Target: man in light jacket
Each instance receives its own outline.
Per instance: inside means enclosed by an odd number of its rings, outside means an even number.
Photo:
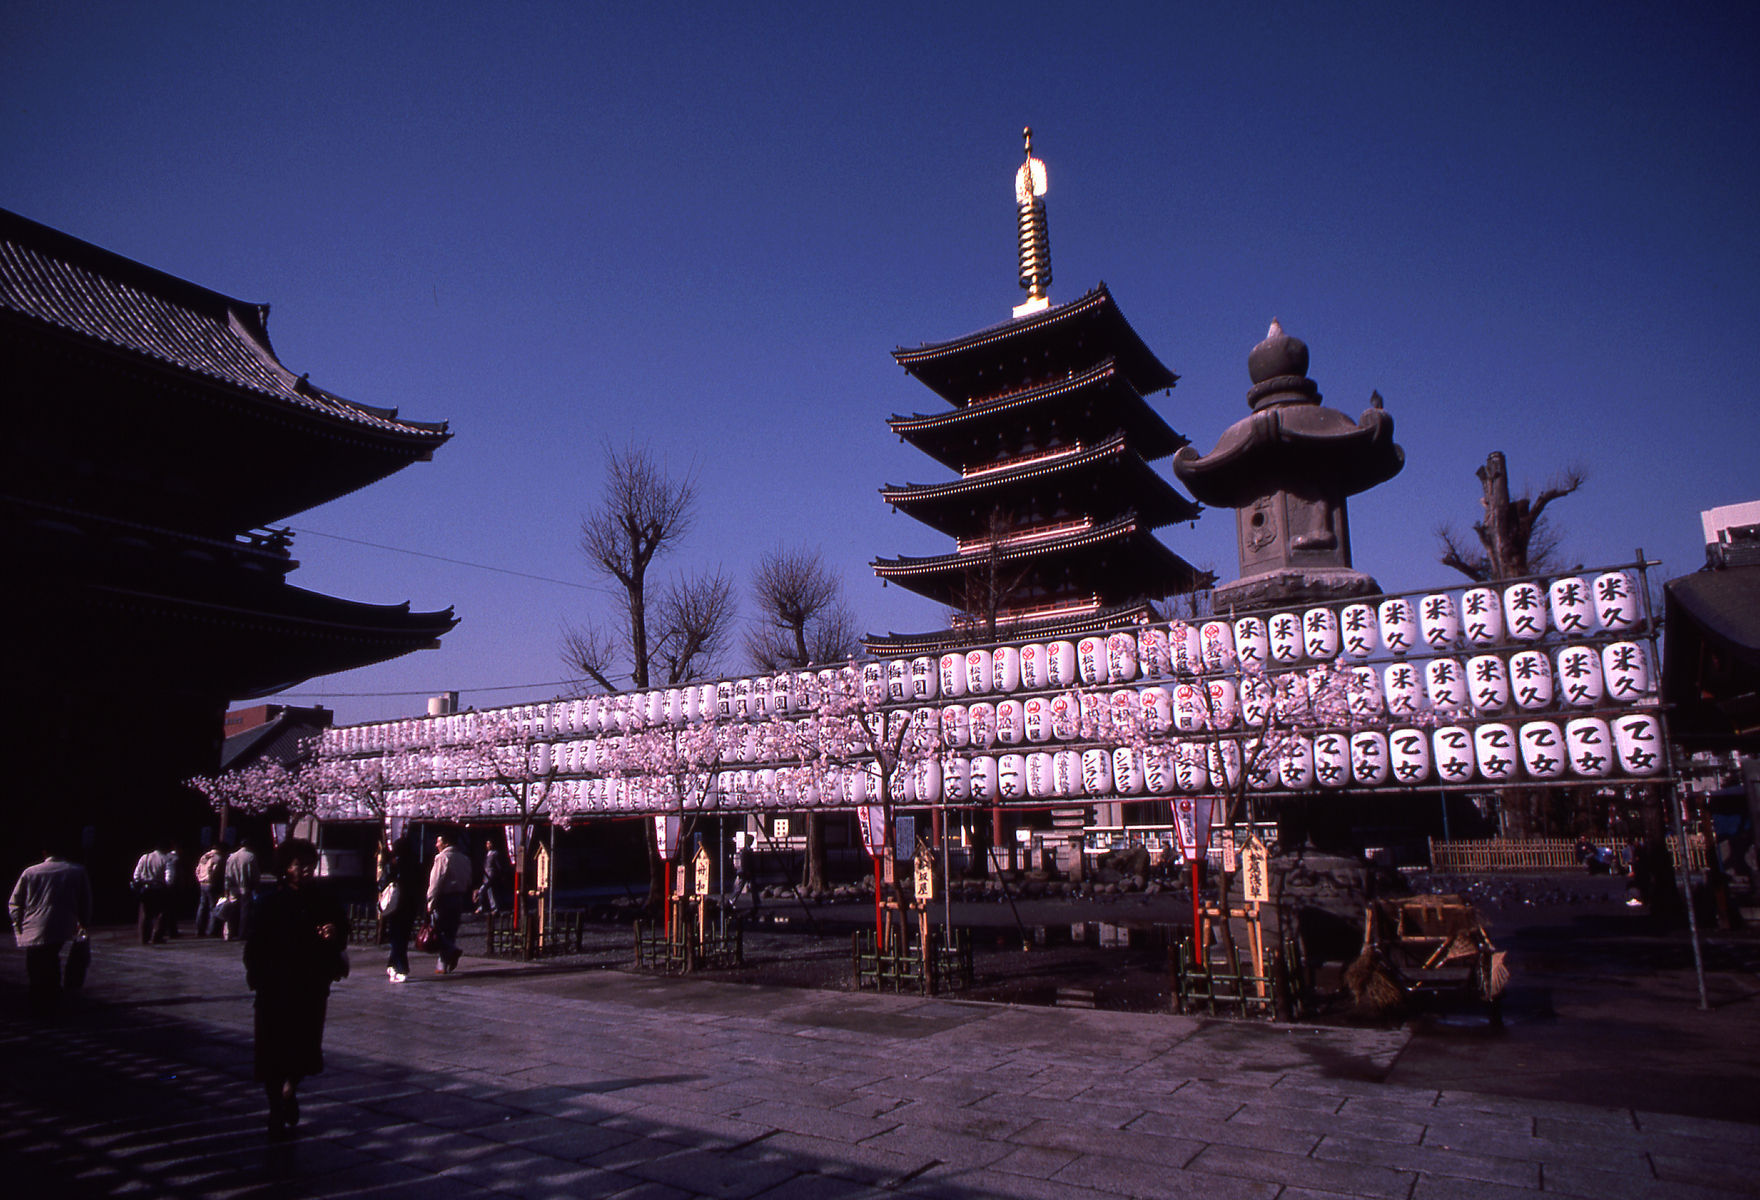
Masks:
[[[435,972],[445,974],[455,969],[461,956],[457,943],[458,929],[472,888],[473,871],[469,856],[457,848],[455,833],[445,830],[436,836],[436,857],[431,868],[427,894],[427,903],[436,937],[439,942],[439,956]]]
[[[51,1017],[57,1009],[62,989],[60,953],[63,944],[83,932],[91,920],[92,896],[89,878],[85,869],[51,849],[42,862],[25,869],[10,895],[9,914],[18,945],[25,951],[29,1006],[34,1016]]]

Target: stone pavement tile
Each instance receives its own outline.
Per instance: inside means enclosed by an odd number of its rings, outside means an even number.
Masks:
[[[1741,1190],[1733,1192],[1724,1187],[1708,1187],[1700,1184],[1658,1179],[1649,1174],[1636,1171],[1607,1171],[1576,1164],[1553,1165],[1549,1163],[1544,1167],[1543,1184],[1545,1191],[1598,1200],[1730,1200],[1736,1196],[1753,1196],[1755,1188],[1751,1182]]]
[[[726,1149],[751,1142],[770,1132],[771,1127],[761,1123],[718,1114],[652,1105],[597,1122],[597,1127],[634,1136],[663,1146],[669,1151],[684,1148]],[[603,1162],[603,1155],[594,1155],[595,1161]]]
[[[1184,1165],[1205,1148],[1205,1143],[1187,1138],[1133,1130],[1076,1129],[1058,1122],[1040,1121],[1017,1134],[1010,1140],[1017,1144],[1092,1155],[1101,1155],[1150,1163],[1167,1168],[1177,1168]]]
[[[1218,1175],[1178,1170],[1155,1164],[1101,1155],[1083,1155],[1051,1178],[1053,1183],[1073,1183],[1118,1195],[1160,1200],[1189,1197],[1199,1200],[1272,1200],[1282,1185],[1278,1182],[1247,1178],[1230,1178]]]
[[[1296,1087],[1243,1087],[1232,1082],[1210,1081],[1194,1081],[1179,1089],[1178,1096],[1238,1104],[1252,1103],[1263,1108],[1297,1108],[1326,1113],[1337,1113],[1346,1102],[1347,1096],[1338,1092],[1317,1091]]]
[[[901,1106],[913,1102],[904,1098],[863,1093],[855,1096],[843,1103],[834,1106],[837,1111],[870,1117],[880,1117]]]
[[[836,1140],[788,1132],[778,1132],[745,1148],[745,1153],[758,1160],[821,1176],[830,1176],[878,1187],[890,1186],[913,1177],[938,1161],[929,1155],[902,1153],[861,1144],[853,1145]]]
[[[1710,1188],[1752,1194],[1760,1190],[1760,1178],[1750,1162],[1715,1161],[1704,1158],[1652,1154],[1651,1158],[1657,1178],[1665,1182],[1697,1185]]]
[[[523,1147],[505,1147],[499,1152],[447,1168],[440,1176],[513,1195],[602,1194],[612,1186],[627,1187],[636,1180],[590,1166],[533,1152]]]
[[[324,1176],[319,1179],[283,1179],[236,1194],[237,1200],[357,1200],[365,1196],[375,1200],[422,1200],[428,1196],[438,1200],[484,1200],[497,1194],[468,1181],[450,1179],[403,1164],[374,1163]],[[233,1200],[223,1193],[203,1192],[204,1196],[214,1195],[215,1200]]]
[[[1459,1108],[1480,1112],[1524,1115],[1538,1118],[1545,1116],[1559,1117],[1579,1123],[1591,1123],[1623,1128],[1636,1128],[1631,1110],[1627,1109],[1558,1101],[1449,1090],[1444,1090],[1438,1095],[1437,1108]]]
[[[867,1147],[891,1151],[903,1155],[923,1155],[947,1164],[972,1167],[986,1166],[1005,1156],[1015,1148],[1009,1144],[924,1126],[898,1128],[862,1143]]]
[[[410,1121],[441,1128],[466,1129],[520,1114],[521,1110],[445,1092],[426,1092],[375,1099],[360,1106]]]
[[[1408,1096],[1367,1097],[1363,1096],[1346,1096],[1338,1112],[1354,1116],[1374,1116],[1429,1124],[1433,1115],[1438,1112],[1433,1103],[1435,1092]]]
[[[1231,1176],[1337,1192],[1366,1197],[1388,1197],[1405,1200],[1416,1177],[1416,1173],[1367,1164],[1336,1162],[1226,1145],[1210,1145],[1187,1165],[1188,1172]]]
[[[636,1180],[625,1190],[607,1194],[610,1200],[698,1200],[699,1193],[649,1180]],[[362,1200],[379,1200],[376,1196]],[[569,1198],[569,1200],[581,1200],[581,1198]]]
[[[475,1130],[482,1137],[560,1158],[572,1160],[586,1159],[632,1140],[637,1135],[594,1124],[564,1118],[536,1115]]]
[[[622,1172],[702,1195],[730,1200],[746,1200],[798,1174],[792,1167],[757,1161],[736,1151],[691,1149],[629,1165]]]
[[[960,1106],[932,1098],[912,1101],[889,1112],[881,1119],[912,1127],[931,1126],[976,1137],[998,1140],[1006,1140],[1038,1119],[1057,1119],[1059,1114],[1071,1113],[1076,1123],[1095,1124],[1108,1128],[1115,1127],[1107,1116],[1093,1108],[1058,1102],[1022,1102],[1012,1105],[1004,1103],[1001,1097],[991,1097],[972,1105]]]
[[[1420,1176],[1410,1200],[1543,1200],[1548,1193],[1451,1177]],[[1278,1200],[1294,1200],[1288,1190]]]
[[[978,1102],[971,1108],[998,1116],[1013,1114],[1025,1119],[1022,1123],[1034,1120],[1062,1120],[1074,1124],[1098,1128],[1121,1128],[1142,1113],[1142,1106],[1100,1102],[1082,1097],[1064,1100],[1035,1095],[1012,1097],[997,1095]]]
[[[358,1150],[380,1160],[410,1163],[437,1173],[450,1166],[461,1164],[473,1158],[497,1152],[503,1148],[503,1143],[455,1130],[446,1130],[415,1123],[404,1123],[367,1130],[344,1132],[326,1140]]]
[[[1115,1200],[1122,1193],[1095,1189],[1073,1181],[1042,1179],[1032,1176],[1000,1172],[991,1168],[941,1163],[892,1190],[893,1195],[931,1200]]]
[[[1640,1131],[1633,1143],[1654,1155],[1680,1159],[1718,1161],[1741,1167],[1760,1177],[1760,1126],[1742,1126],[1733,1132],[1702,1137],[1667,1131]]]
[[[1078,1158],[1079,1154],[1073,1151],[1030,1146],[1015,1150],[992,1164],[990,1169],[998,1172],[1031,1176],[1037,1178],[1048,1178]]]
[[[896,1075],[890,1075],[858,1089],[859,1093],[910,1100],[931,1096],[945,1103],[960,1105],[975,1103],[999,1092],[1000,1086],[989,1081],[961,1082],[945,1080],[933,1081]]]
[[[895,1194],[854,1180],[803,1173],[762,1193],[757,1200],[889,1200]]]
[[[1189,1117],[1176,1114],[1152,1112],[1144,1114],[1127,1127],[1130,1132],[1177,1138],[1190,1142],[1226,1144],[1306,1156],[1320,1142],[1321,1134],[1310,1129],[1289,1129],[1281,1126],[1238,1123],[1195,1115]]]
[[[1423,1141],[1428,1144],[1443,1144],[1453,1141],[1490,1137],[1523,1140],[1533,1137],[1534,1120],[1531,1116],[1503,1113],[1486,1113],[1457,1109],[1428,1109],[1411,1115],[1410,1119],[1421,1120],[1427,1130]]]
[[[1541,1163],[1544,1176],[1552,1166],[1572,1163],[1604,1169],[1632,1171],[1649,1174],[1649,1161],[1635,1142],[1622,1147],[1599,1144],[1562,1143],[1496,1131],[1478,1131],[1430,1127],[1426,1131],[1423,1146],[1484,1156]]]
[[[1744,1122],[1638,1110],[1633,1115],[1640,1129],[1648,1133],[1656,1132],[1671,1133],[1703,1139],[1727,1139],[1738,1146],[1760,1148],[1760,1127]]]
[[[1551,1116],[1535,1116],[1535,1137],[1562,1143],[1607,1147],[1611,1150],[1641,1145],[1642,1136],[1630,1122],[1623,1124],[1610,1120],[1602,1121],[1593,1114],[1588,1122]]]
[[[1497,1157],[1425,1145],[1413,1146],[1345,1137],[1326,1136],[1312,1152],[1311,1157],[1322,1160],[1370,1164],[1434,1175],[1447,1176],[1517,1187],[1539,1188],[1541,1184],[1540,1161]]]
[[[892,1114],[878,1118],[843,1112],[831,1107],[820,1107],[807,1103],[793,1103],[770,1099],[753,1099],[726,1115],[730,1118],[758,1126],[823,1138],[833,1138],[849,1142],[857,1142],[886,1132],[899,1124]]]
[[[1376,1117],[1350,1117],[1346,1115],[1305,1109],[1268,1106],[1253,1102],[1245,1105],[1227,1121],[1231,1124],[1253,1124],[1326,1134],[1336,1134],[1412,1145],[1419,1144],[1425,1127],[1412,1121],[1402,1121]]]
[[[724,1115],[749,1103],[748,1098],[723,1089],[706,1088],[701,1081],[640,1084],[620,1089],[615,1094],[616,1099],[627,1105],[656,1105],[663,1108],[676,1108]]]

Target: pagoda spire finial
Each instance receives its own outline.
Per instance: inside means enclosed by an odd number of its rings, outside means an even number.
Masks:
[[[1013,309],[1013,316],[1017,318],[1047,309],[1049,305],[1047,290],[1052,280],[1045,200],[1047,180],[1044,163],[1032,155],[1032,131],[1029,125],[1022,130],[1025,160],[1017,171],[1015,181],[1020,286],[1028,293],[1028,300]]]

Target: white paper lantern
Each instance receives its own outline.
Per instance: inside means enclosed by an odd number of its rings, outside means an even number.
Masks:
[[[1637,642],[1621,641],[1602,646],[1601,655],[1605,693],[1609,699],[1622,703],[1630,703],[1644,698],[1650,691],[1650,676],[1645,648]]]
[[[1582,636],[1591,633],[1594,627],[1594,604],[1589,584],[1579,576],[1565,576],[1552,581],[1548,590],[1553,626],[1567,636]]]
[[[1425,596],[1418,606],[1421,636],[1430,647],[1437,650],[1452,650],[1458,646],[1462,635],[1462,625],[1460,616],[1452,597],[1446,593],[1436,593]]]
[[[1554,684],[1551,662],[1545,653],[1537,650],[1524,650],[1511,655],[1508,663],[1512,697],[1520,708],[1530,711],[1546,710],[1553,706]]]
[[[1133,634],[1126,632],[1115,632],[1106,638],[1108,674],[1112,683],[1125,683],[1136,679],[1140,672],[1137,641]]]
[[[1462,630],[1467,643],[1475,648],[1494,645],[1502,641],[1504,634],[1503,610],[1501,600],[1495,589],[1488,587],[1477,587],[1466,590],[1461,597]]]
[[[1547,625],[1545,599],[1540,587],[1531,581],[1511,585],[1504,590],[1503,603],[1506,630],[1509,637],[1518,641],[1536,641],[1545,635]]]
[[[1075,684],[1078,678],[1077,655],[1076,647],[1068,641],[1058,641],[1047,644],[1048,675],[1051,687],[1069,687]]]
[[[978,702],[968,706],[968,726],[971,747],[978,749],[988,749],[996,743],[996,705],[989,702]]]
[[[1473,730],[1474,749],[1477,768],[1480,775],[1490,782],[1505,782],[1519,778],[1520,753],[1516,733],[1509,725],[1495,722],[1481,725]]]
[[[1408,786],[1425,782],[1430,776],[1430,741],[1423,731],[1410,728],[1396,728],[1390,732],[1388,739],[1391,776],[1396,783]]]
[[[963,654],[955,653],[948,653],[940,656],[938,663],[940,696],[944,699],[952,700],[964,697],[967,691],[967,683]]]
[[[1303,613],[1303,634],[1304,652],[1308,658],[1318,661],[1331,661],[1341,653],[1341,631],[1338,613],[1330,609],[1312,608]]]
[[[902,659],[888,660],[885,666],[886,676],[886,698],[889,703],[900,704],[907,702],[912,692],[909,661]]]
[[[1289,672],[1275,677],[1271,681],[1274,693],[1273,708],[1277,717],[1288,724],[1304,721],[1310,716],[1310,699],[1308,681],[1301,672]]]
[[[1384,696],[1388,711],[1393,716],[1411,716],[1421,709],[1424,687],[1421,670],[1416,663],[1397,662],[1388,665],[1383,672]]]
[[[1175,620],[1168,624],[1168,640],[1172,671],[1176,677],[1187,678],[1201,673],[1203,669],[1201,639],[1198,626],[1182,621]]]
[[[995,689],[1000,692],[1011,693],[1020,689],[1022,681],[1020,648],[1011,646],[1002,646],[992,651],[994,683]]]
[[[954,748],[962,748],[970,745],[968,708],[961,704],[951,704],[941,708],[941,730],[943,745]]]
[[[991,651],[983,649],[975,649],[966,652],[965,663],[968,695],[987,695],[993,690],[994,680],[994,666]]]
[[[1508,706],[1511,700],[1510,682],[1503,659],[1495,654],[1473,655],[1465,664],[1467,683],[1472,707],[1480,713],[1499,712]]]
[[[1601,778],[1610,774],[1614,766],[1616,750],[1606,721],[1596,717],[1570,719],[1565,728],[1565,740],[1571,768],[1576,775],[1586,778]]]
[[[1089,796],[1102,796],[1112,794],[1114,785],[1112,755],[1108,749],[1092,748],[1081,753],[1081,790]]]
[[[1142,751],[1124,747],[1117,747],[1111,751],[1113,784],[1116,792],[1122,795],[1141,795],[1145,788]]]
[[[939,698],[939,674],[936,660],[924,655],[911,660],[910,669],[910,681],[912,702],[921,703],[931,701]]]
[[[773,680],[768,677],[760,677],[752,681],[750,709],[752,719],[756,721],[764,721],[779,713],[774,702]]]
[[[1354,719],[1370,719],[1379,717],[1386,712],[1386,703],[1382,685],[1382,674],[1371,666],[1349,666],[1346,683],[1348,710]]]
[[[1107,716],[1102,728],[1098,732],[1099,740],[1129,740],[1137,734],[1142,726],[1140,692],[1132,687],[1113,691],[1107,695]]]
[[[910,775],[915,791],[915,801],[920,804],[931,805],[939,803],[942,798],[943,774],[940,763],[936,758],[921,759],[912,764]]]
[[[1243,759],[1241,743],[1226,739],[1204,745],[1205,762],[1210,779],[1226,787],[1239,787],[1243,775]]]
[[[1047,697],[1036,696],[1027,698],[1023,707],[1023,725],[1028,742],[1038,744],[1049,742],[1052,737],[1051,710],[1051,702]]]
[[[1346,735],[1336,732],[1324,732],[1314,736],[1312,743],[1312,764],[1313,782],[1324,788],[1334,789],[1346,786],[1351,780],[1351,765],[1350,742]]]
[[[1073,740],[1079,736],[1082,716],[1081,698],[1075,693],[1060,693],[1050,700],[1048,712],[1050,720],[1052,737],[1061,741]]]
[[[1262,674],[1244,674],[1238,677],[1238,697],[1243,724],[1250,728],[1263,728],[1276,709],[1276,692],[1271,680]]]
[[[698,688],[696,718],[701,723],[713,723],[717,718],[717,705],[718,685],[714,683],[705,683]]]
[[[1025,739],[1024,704],[1021,700],[1010,700],[999,702],[996,706],[996,741],[1002,745],[1020,745]]]
[[[1028,690],[1040,690],[1049,686],[1049,666],[1047,649],[1044,645],[1031,644],[1020,647],[1021,686]]]
[[[1296,734],[1289,737],[1278,756],[1277,764],[1278,778],[1281,786],[1290,790],[1305,790],[1313,787],[1316,781],[1313,744],[1305,735]]]
[[[1412,602],[1404,597],[1382,601],[1379,607],[1379,624],[1382,643],[1391,654],[1406,654],[1412,652],[1419,644],[1420,635]]]
[[[1557,660],[1557,685],[1560,699],[1564,704],[1576,707],[1593,707],[1601,701],[1604,693],[1601,658],[1593,647],[1572,644],[1559,650]]]
[[[738,733],[740,740],[740,762],[759,762],[763,756],[762,725],[749,723],[739,728]]]
[[[1200,683],[1181,683],[1175,685],[1172,694],[1172,705],[1175,727],[1182,732],[1189,732],[1208,728],[1208,695],[1205,685]]]
[[[1345,606],[1339,614],[1341,652],[1350,659],[1361,660],[1371,657],[1379,646],[1378,623],[1374,608],[1367,604],[1359,603]]]
[[[1232,678],[1211,678],[1205,686],[1208,700],[1209,727],[1218,730],[1233,729],[1240,721],[1240,705],[1237,685]]]
[[[971,769],[969,760],[959,755],[945,755],[940,759],[941,781],[941,793],[950,803],[962,803],[969,799]]]
[[[1039,751],[1026,755],[1026,781],[1028,798],[1041,799],[1054,797],[1056,784],[1054,768],[1054,756],[1048,752]]]
[[[978,803],[985,803],[999,798],[998,761],[994,756],[982,755],[970,759],[970,774],[969,787],[972,800]]]
[[[1465,676],[1460,663],[1452,658],[1435,658],[1425,664],[1426,691],[1432,707],[1439,713],[1452,714],[1465,710],[1469,705]]]
[[[1528,721],[1520,726],[1518,736],[1523,767],[1530,777],[1543,780],[1560,778],[1564,775],[1568,761],[1564,735],[1555,721]]]
[[[1138,656],[1143,672],[1150,677],[1159,678],[1169,675],[1172,669],[1168,637],[1165,629],[1154,625],[1146,625],[1137,630]]]
[[[1610,632],[1623,632],[1637,628],[1642,622],[1641,602],[1634,579],[1629,572],[1615,571],[1598,575],[1594,580],[1593,593],[1595,613],[1602,627]]]
[[[1155,744],[1145,749],[1142,759],[1146,792],[1153,795],[1170,795],[1175,791],[1176,785],[1178,754],[1181,747],[1190,743]]]
[[[1474,775],[1475,761],[1473,735],[1469,729],[1458,726],[1442,726],[1434,731],[1432,737],[1434,767],[1439,780],[1444,783],[1459,783],[1471,781]]]
[[[1279,613],[1272,616],[1267,623],[1268,637],[1271,659],[1275,663],[1294,663],[1303,656],[1302,620],[1295,613]]]
[[[1091,685],[1108,681],[1107,647],[1103,637],[1089,636],[1081,639],[1076,643],[1078,676],[1082,683]]]
[[[646,703],[645,720],[646,725],[651,728],[663,726],[668,723],[666,700],[666,693],[662,690],[654,690],[646,693],[645,699]]]
[[[1145,733],[1155,736],[1166,735],[1173,727],[1174,716],[1171,693],[1164,687],[1152,686],[1142,689],[1139,698],[1142,708],[1142,722]]]
[[[1026,799],[1032,794],[1029,785],[1028,755],[1009,754],[998,757],[1000,796],[1005,800]]]
[[[1237,663],[1233,623],[1227,620],[1215,619],[1201,623],[1198,627],[1200,649],[1199,660],[1206,671],[1220,671],[1234,668]]]
[[[1358,784],[1365,786],[1381,786],[1387,783],[1390,775],[1389,747],[1386,734],[1377,730],[1363,730],[1350,735],[1350,763],[1352,779]]]
[[[1660,723],[1653,715],[1638,713],[1619,717],[1611,721],[1618,761],[1622,770],[1633,776],[1649,776],[1659,773],[1666,764]]]
[[[1234,641],[1240,667],[1243,672],[1263,671],[1270,665],[1270,650],[1268,633],[1265,621],[1257,617],[1245,617],[1234,621]]]

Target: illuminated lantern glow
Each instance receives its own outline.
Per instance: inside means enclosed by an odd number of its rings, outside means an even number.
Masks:
[[[1629,572],[1615,571],[1597,575],[1593,584],[1593,600],[1595,613],[1602,627],[1611,632],[1623,632],[1638,628],[1642,621],[1640,599],[1633,578]]]
[[[1267,625],[1270,654],[1273,662],[1286,664],[1298,661],[1303,655],[1302,620],[1295,613],[1277,613],[1268,620]]]
[[[1612,720],[1613,737],[1620,768],[1628,774],[1641,777],[1660,773],[1666,764],[1660,723],[1654,716],[1647,714],[1630,714]]]
[[[975,749],[987,749],[995,744],[997,730],[996,705],[989,702],[979,702],[968,706],[968,723],[970,743]]]
[[[1365,786],[1380,786],[1386,784],[1390,775],[1389,747],[1386,735],[1378,730],[1363,730],[1352,734],[1350,740],[1350,765],[1352,777],[1357,784]]]
[[[1572,771],[1583,778],[1601,778],[1611,774],[1615,761],[1616,750],[1606,721],[1596,717],[1583,717],[1570,720],[1564,728],[1567,754]]]
[[[965,663],[968,695],[987,695],[992,691],[994,680],[994,667],[992,653],[987,650],[980,649],[968,651],[965,656]]]
[[[1469,702],[1465,674],[1459,661],[1452,658],[1435,658],[1425,664],[1426,691],[1432,707],[1440,714],[1452,714],[1461,712],[1469,707]]]
[[[1025,740],[1024,705],[1020,700],[1007,700],[996,704],[996,740],[1003,745],[1019,745]]]
[[[1306,611],[1303,616],[1303,644],[1306,657],[1318,661],[1329,661],[1337,657],[1341,650],[1341,634],[1338,614],[1331,609],[1315,608]]]
[[[1500,712],[1511,703],[1510,682],[1504,660],[1495,654],[1470,656],[1465,665],[1465,671],[1472,707],[1480,713]]]
[[[1020,689],[1022,683],[1021,652],[1019,648],[1011,646],[1003,646],[992,651],[994,681],[995,689],[1000,692],[1011,693]]]
[[[1409,728],[1395,728],[1388,736],[1391,775],[1394,782],[1403,785],[1421,784],[1430,776],[1429,738],[1420,730]]]
[[[1107,665],[1111,683],[1125,683],[1135,680],[1140,672],[1137,638],[1130,633],[1118,632],[1107,637]]]
[[[1069,687],[1075,684],[1078,677],[1076,647],[1068,641],[1058,641],[1047,644],[1048,675],[1051,687]]]
[[[1105,639],[1093,636],[1081,638],[1077,645],[1077,657],[1078,675],[1082,683],[1092,685],[1108,681],[1107,649]]]
[[[939,699],[939,674],[936,661],[928,656],[921,656],[911,660],[910,668],[911,694],[913,701],[920,703]]]
[[[1111,795],[1114,789],[1113,764],[1111,751],[1099,748],[1091,748],[1081,753],[1081,788],[1084,793],[1091,796]]]
[[[1504,639],[1503,604],[1494,588],[1478,587],[1465,591],[1461,598],[1462,627],[1467,644],[1476,647],[1494,646]]]
[[[1236,664],[1234,625],[1228,620],[1208,620],[1199,625],[1200,660],[1207,671],[1231,670]]]
[[[1610,643],[1602,647],[1601,654],[1605,693],[1609,699],[1623,703],[1630,703],[1644,698],[1650,692],[1650,677],[1645,649],[1637,642],[1624,641]]]
[[[1270,652],[1268,632],[1264,620],[1256,617],[1246,617],[1234,621],[1234,642],[1242,672],[1261,672],[1270,665]]]
[[[1113,786],[1116,792],[1122,795],[1141,795],[1145,789],[1145,780],[1142,751],[1120,746],[1111,750]]]
[[[983,803],[995,800],[999,797],[997,760],[994,756],[982,755],[970,759],[969,782],[970,797],[974,802]]]
[[[967,683],[963,654],[949,653],[941,655],[938,661],[940,692],[942,698],[950,700],[965,697],[967,690]]]
[[[1531,582],[1512,584],[1504,590],[1503,602],[1505,626],[1509,638],[1519,641],[1537,641],[1545,635],[1547,624],[1545,598],[1539,586]]]
[[[1362,660],[1371,657],[1379,646],[1378,623],[1375,611],[1370,605],[1359,603],[1345,606],[1341,611],[1339,620],[1342,653],[1351,659]]]
[[[1430,647],[1437,650],[1451,650],[1457,647],[1462,638],[1462,623],[1453,598],[1445,592],[1426,595],[1419,604],[1419,617],[1421,636]]]
[[[1419,631],[1411,600],[1403,598],[1396,598],[1382,602],[1379,608],[1379,624],[1382,643],[1391,654],[1402,655],[1412,652],[1419,645]]]
[[[1333,789],[1344,787],[1351,782],[1351,753],[1349,737],[1339,732],[1326,732],[1315,735],[1312,742],[1312,765],[1313,782],[1324,788]]]
[[[1565,576],[1552,581],[1548,590],[1553,626],[1567,636],[1583,636],[1593,632],[1595,621],[1595,609],[1592,592],[1588,583],[1579,576]]]
[[[1476,763],[1479,774],[1488,781],[1505,782],[1519,778],[1520,752],[1516,733],[1508,724],[1494,722],[1478,726],[1472,731]]]
[[[1557,660],[1557,684],[1561,702],[1574,707],[1593,707],[1600,702],[1604,693],[1601,657],[1591,646],[1573,645],[1559,649]]]

